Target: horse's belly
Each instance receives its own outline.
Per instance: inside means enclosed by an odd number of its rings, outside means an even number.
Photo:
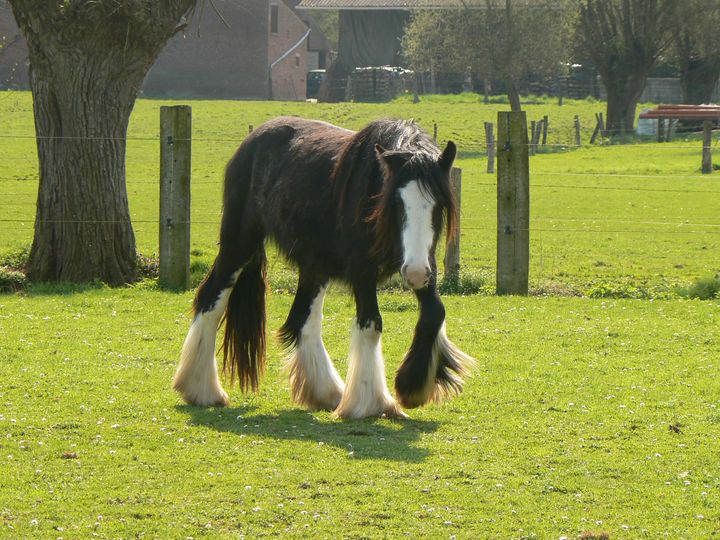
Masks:
[[[343,273],[343,269],[334,236],[334,226],[323,219],[318,215],[292,216],[286,215],[284,219],[278,220],[270,234],[284,256],[304,270],[320,272],[328,277],[340,277]]]

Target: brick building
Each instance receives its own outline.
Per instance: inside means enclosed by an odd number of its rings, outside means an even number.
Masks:
[[[15,22],[10,6],[6,1],[0,0],[0,89],[29,89],[28,70],[28,52],[26,42]]]
[[[307,70],[322,67],[329,48],[327,41],[314,27],[310,29],[294,10],[295,0],[213,0],[215,10],[206,5],[204,10],[196,9],[185,29],[170,40],[150,70],[142,87],[142,94],[153,97],[192,98],[305,100]],[[29,89],[26,44],[15,23],[9,6],[5,0],[0,1],[0,88]]]
[[[298,100],[305,100],[309,29],[288,4],[283,0],[214,0],[217,10],[205,9],[201,17],[196,13],[183,33],[172,38],[148,73],[143,88],[143,94],[150,96]]]

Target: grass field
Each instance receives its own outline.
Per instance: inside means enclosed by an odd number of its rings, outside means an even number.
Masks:
[[[170,382],[188,324],[192,293],[159,292],[151,279],[126,288],[34,285],[20,294],[0,294],[0,538],[193,538],[282,536],[312,538],[575,538],[583,532],[608,533],[611,538],[712,538],[720,532],[720,301],[681,300],[674,288],[720,271],[719,180],[699,175],[700,145],[696,139],[663,145],[641,144],[549,151],[532,158],[532,287],[559,296],[499,297],[482,294],[445,297],[449,336],[479,362],[461,397],[411,412],[409,421],[334,421],[329,412],[309,413],[292,405],[278,345],[271,338],[267,372],[257,395],[230,390],[231,407],[223,410],[187,407],[170,391]],[[248,128],[278,114],[299,114],[357,127],[380,115],[413,116],[430,130],[437,121],[441,141],[451,137],[460,144],[463,174],[462,269],[491,291],[494,280],[495,220],[494,178],[485,172],[479,128],[502,106],[484,106],[471,96],[426,99],[416,106],[404,98],[390,105],[194,102],[193,206],[193,262],[198,276],[215,255],[222,166]],[[0,218],[0,248],[0,257],[17,252],[31,242],[37,177],[30,98],[26,93],[0,94]],[[147,255],[157,250],[158,101],[139,100],[134,113],[128,146],[128,186],[139,249]],[[409,345],[417,311],[411,294],[389,289],[378,297],[385,324],[383,339],[389,380]],[[343,375],[354,305],[341,286],[334,287],[326,302],[324,341]],[[530,118],[550,117],[552,144],[569,144],[573,115],[579,114],[585,127],[602,104],[572,101],[561,109],[548,102],[526,106]],[[270,268],[269,331],[279,328],[291,304],[292,273],[276,258]]]
[[[260,394],[247,396],[231,391],[232,408],[210,411],[182,405],[168,387],[186,327],[191,295],[132,289],[92,289],[73,293],[0,296],[0,534],[6,537],[119,537],[292,536],[312,538],[450,538],[572,538],[583,531],[608,531],[612,538],[707,538],[720,533],[720,379],[718,373],[720,306],[715,302],[471,297],[447,299],[449,335],[478,360],[478,367],[462,396],[447,404],[411,411],[410,421],[395,423],[387,420],[333,421],[328,413],[308,413],[291,405],[287,381],[280,371],[282,353],[273,345]],[[380,299],[385,321],[384,343],[389,372],[393,372],[409,343],[415,303],[407,295],[383,294]],[[353,307],[347,294],[330,294],[326,309],[326,343],[342,374]],[[270,296],[270,328],[277,329],[292,300],[288,294]],[[77,459],[62,459],[64,452],[75,452]]]

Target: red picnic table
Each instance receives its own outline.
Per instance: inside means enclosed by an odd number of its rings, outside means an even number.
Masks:
[[[639,119],[658,119],[658,142],[669,140],[669,132],[666,138],[663,132],[662,121],[668,119],[706,121],[711,123],[720,120],[720,105],[697,105],[675,104],[671,105],[659,105],[655,108],[640,114]]]
[[[663,127],[664,120],[686,120],[703,121],[703,149],[702,172],[706,174],[712,173],[712,158],[711,154],[712,132],[713,121],[720,121],[720,105],[696,105],[679,104],[675,105],[660,105],[655,108],[640,114],[639,119],[658,119],[658,142],[670,141],[670,131],[669,126],[665,135]]]

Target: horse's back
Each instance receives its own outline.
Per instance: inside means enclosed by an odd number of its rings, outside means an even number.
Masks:
[[[330,274],[340,272],[341,268],[334,268],[337,248],[333,239],[337,215],[332,193],[332,174],[340,152],[355,132],[323,122],[293,117],[280,117],[262,124],[247,137],[229,163],[226,174],[224,214],[241,212],[257,227],[261,227],[265,235],[272,237],[288,258],[305,267],[323,265]]]

